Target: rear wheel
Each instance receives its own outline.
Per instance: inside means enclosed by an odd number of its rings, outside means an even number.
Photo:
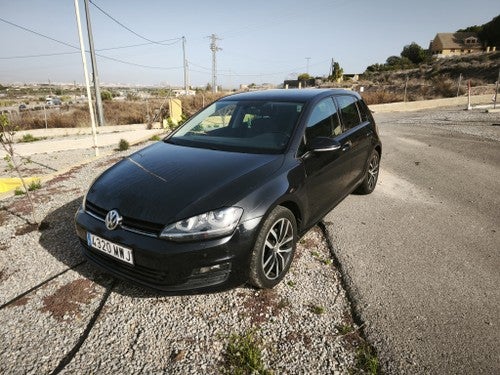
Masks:
[[[292,212],[286,208],[281,206],[274,208],[266,219],[258,235],[253,251],[251,259],[249,280],[251,284],[259,288],[272,288],[280,282],[289,270],[292,261],[296,246],[297,238],[297,227],[296,220]]]
[[[379,172],[380,160],[380,156],[378,152],[374,150],[371,155],[369,161],[368,167],[363,181],[356,191],[361,194],[370,194],[375,189],[378,178]]]

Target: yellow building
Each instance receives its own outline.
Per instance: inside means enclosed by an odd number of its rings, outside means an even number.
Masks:
[[[481,52],[490,52],[490,48],[485,48],[479,39],[476,32],[456,32],[454,33],[438,33],[430,43],[429,49],[433,55],[439,58]],[[495,47],[491,47],[491,51],[495,51]]]

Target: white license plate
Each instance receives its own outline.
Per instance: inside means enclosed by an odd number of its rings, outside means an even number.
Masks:
[[[107,254],[120,260],[133,265],[134,264],[133,257],[133,253],[132,249],[127,248],[109,241],[87,232],[87,240],[88,246]]]

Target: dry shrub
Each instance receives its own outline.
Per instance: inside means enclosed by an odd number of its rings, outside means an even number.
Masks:
[[[147,107],[145,103],[140,101],[108,101],[103,103],[104,111],[104,117],[107,125],[112,125],[139,124],[147,122]],[[151,107],[150,103],[148,106]]]
[[[362,96],[368,105],[394,102],[403,101],[403,95],[397,93],[386,91],[368,91],[363,93],[362,92]]]
[[[183,112],[187,117],[191,116],[204,107],[205,107],[221,97],[226,96],[226,94],[220,93],[198,93],[195,95],[179,97],[182,102],[182,106]]]

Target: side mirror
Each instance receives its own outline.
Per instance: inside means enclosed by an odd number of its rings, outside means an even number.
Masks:
[[[337,141],[331,138],[325,137],[314,137],[308,144],[308,148],[310,151],[317,152],[326,152],[335,151],[341,149],[341,144]]]

